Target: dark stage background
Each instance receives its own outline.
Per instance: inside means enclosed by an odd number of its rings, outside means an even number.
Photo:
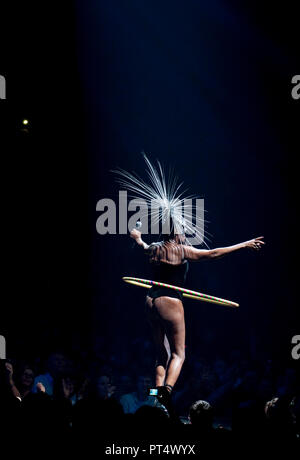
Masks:
[[[141,336],[150,337],[143,313],[144,290],[122,284],[121,277],[125,275],[148,277],[149,273],[142,253],[135,249],[127,236],[98,235],[96,231],[96,204],[99,199],[117,197],[118,188],[110,171],[118,166],[143,174],[144,166],[140,151],[145,150],[152,159],[174,167],[191,192],[204,197],[212,248],[232,244],[261,235],[265,235],[266,247],[260,253],[240,252],[216,262],[193,264],[186,286],[203,292],[238,301],[241,309],[234,310],[187,300],[185,304],[187,328],[187,355],[199,341],[204,355],[218,355],[234,348],[250,350],[253,356],[273,355],[276,359],[289,358],[291,337],[299,332],[297,291],[298,201],[299,103],[291,98],[291,77],[299,73],[299,56],[297,17],[292,3],[276,4],[214,0],[210,2],[92,0],[43,4],[36,2],[19,3],[8,15],[10,26],[3,35],[0,72],[7,80],[7,100],[0,101],[2,141],[8,140],[7,154],[3,148],[2,162],[3,188],[2,194],[3,262],[3,291],[1,333],[6,337],[8,353],[12,355],[44,353],[55,348],[94,348],[105,346],[108,352],[126,346]],[[29,126],[22,126],[22,118],[28,118]]]

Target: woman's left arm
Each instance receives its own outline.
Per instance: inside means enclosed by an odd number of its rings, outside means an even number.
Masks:
[[[258,237],[235,245],[208,250],[202,249],[197,249],[193,247],[184,246],[185,257],[189,260],[193,260],[210,259],[219,258],[236,251],[246,248],[258,250],[265,244],[262,237]]]
[[[211,252],[211,257],[214,258],[219,258],[236,251],[242,249],[248,248],[249,249],[259,250],[265,243],[263,240],[263,236],[262,236],[240,243],[231,246],[213,249]]]

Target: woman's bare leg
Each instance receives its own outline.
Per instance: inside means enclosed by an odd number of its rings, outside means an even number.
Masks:
[[[156,354],[156,369],[155,382],[156,386],[163,386],[165,381],[167,367],[170,356],[170,348],[169,343],[167,337],[165,333],[164,326],[162,322],[154,308],[151,297],[147,296],[146,305],[148,314],[147,315],[152,331]]]
[[[154,302],[155,311],[160,319],[160,323],[162,326],[162,330],[167,336],[171,352],[171,358],[167,370],[165,373],[165,384],[174,386],[180,373],[185,357],[185,332],[184,309],[181,300],[169,297],[158,297]],[[161,378],[157,380],[161,382]]]

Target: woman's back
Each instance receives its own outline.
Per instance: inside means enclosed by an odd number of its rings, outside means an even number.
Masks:
[[[148,249],[150,262],[152,264],[153,274],[153,279],[156,281],[160,281],[169,284],[180,286],[184,285],[188,268],[188,261],[185,259],[184,254],[183,246],[175,241],[169,240],[151,244]]]
[[[155,243],[152,243],[149,247],[148,251],[150,260],[151,263],[158,264],[178,265],[182,264],[185,260],[184,250],[182,244],[178,243],[174,240],[166,240],[168,241],[163,241]]]

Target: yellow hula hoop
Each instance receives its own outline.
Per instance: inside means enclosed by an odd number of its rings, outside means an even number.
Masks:
[[[184,288],[167,284],[165,283],[155,281],[132,277],[123,277],[122,279],[126,282],[134,285],[147,288],[151,288],[153,286],[159,286],[169,288],[181,292],[184,297],[186,297],[198,300],[215,304],[222,305],[235,308],[239,307],[239,304],[235,302],[209,295],[194,291]]]

